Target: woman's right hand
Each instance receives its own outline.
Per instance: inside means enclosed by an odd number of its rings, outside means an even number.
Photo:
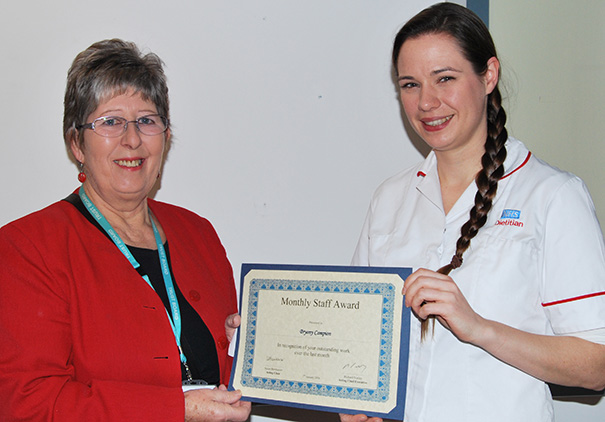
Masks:
[[[342,414],[339,414],[341,422],[382,422],[384,421],[380,418],[376,417],[368,418],[368,416],[361,414],[354,415],[344,414],[340,413]]]
[[[196,389],[185,392],[185,422],[242,422],[247,420],[251,410],[251,402],[240,401],[242,395],[240,391],[228,391],[224,385],[222,385],[214,389]]]
[[[485,338],[486,320],[476,313],[471,307],[458,286],[450,276],[426,269],[421,268],[412,273],[405,281],[403,291],[405,298],[405,306],[411,308],[415,315],[424,320],[430,315],[434,315],[441,324],[463,342],[479,345],[478,342]]]

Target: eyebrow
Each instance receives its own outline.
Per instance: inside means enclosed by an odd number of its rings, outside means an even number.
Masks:
[[[437,69],[431,72],[431,76],[439,75],[439,74],[447,72],[451,72],[462,73],[462,71],[452,67],[447,67]],[[405,76],[401,76],[397,79],[400,81],[403,80],[414,80],[415,78],[411,76],[403,75]]]
[[[462,71],[452,67],[447,67],[440,69],[438,69],[434,71],[431,72],[431,75],[438,75],[438,74],[450,71],[452,72],[461,73]]]

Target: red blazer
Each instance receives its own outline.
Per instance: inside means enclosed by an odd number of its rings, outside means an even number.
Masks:
[[[0,228],[0,421],[184,421],[184,399],[181,386],[180,360],[173,333],[161,300],[104,234],[90,223],[72,204],[61,201]],[[164,229],[170,249],[171,263],[175,279],[184,295],[203,319],[214,337],[219,361],[222,383],[228,383],[231,366],[224,326],[225,318],[237,310],[232,269],[216,233],[208,221],[182,208],[150,200],[149,205]]]

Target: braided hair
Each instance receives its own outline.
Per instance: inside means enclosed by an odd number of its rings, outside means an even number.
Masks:
[[[465,57],[471,64],[477,75],[484,75],[487,70],[488,59],[497,57],[495,46],[488,29],[479,17],[465,7],[452,3],[439,3],[422,11],[406,23],[399,32],[394,41],[392,61],[396,70],[400,50],[406,40],[428,34],[447,34],[455,39]],[[456,250],[451,262],[437,271],[442,274],[448,275],[452,270],[461,266],[463,261],[463,255],[470,245],[471,241],[485,224],[497,191],[498,182],[504,174],[504,163],[507,153],[505,146],[508,135],[505,125],[506,114],[501,104],[502,98],[497,85],[487,97],[487,135],[484,147],[485,152],[481,159],[482,168],[475,177],[477,191],[469,219],[461,228],[461,234],[456,244]],[[421,339],[425,338],[429,328],[429,319],[425,319],[421,326]],[[434,316],[430,317],[434,327]]]

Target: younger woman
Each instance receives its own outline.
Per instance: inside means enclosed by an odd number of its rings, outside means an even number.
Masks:
[[[417,270],[407,279],[404,287],[405,303],[413,312],[411,339],[405,421],[553,421],[552,399],[546,382],[599,390],[605,388],[605,246],[590,196],[580,178],[554,168],[532,155],[521,142],[508,136],[498,86],[500,66],[491,36],[482,21],[468,9],[451,3],[439,3],[419,13],[404,26],[395,39],[393,54],[403,108],[412,127],[433,150],[423,162],[385,181],[375,192],[354,258],[354,265],[391,266],[412,266]],[[342,421],[362,421],[367,417],[342,415]]]

